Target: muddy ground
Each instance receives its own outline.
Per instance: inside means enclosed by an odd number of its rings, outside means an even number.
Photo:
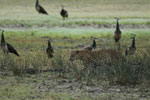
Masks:
[[[118,86],[112,86],[108,84],[104,81],[102,81],[100,85],[92,84],[93,85],[88,85],[84,82],[75,80],[76,81],[70,81],[67,79],[63,79],[61,78],[55,79],[50,76],[46,77],[46,80],[43,80],[42,83],[35,83],[35,90],[46,92],[62,93],[66,93],[72,95],[76,96],[74,97],[82,96],[80,97],[92,96],[90,97],[94,100],[105,99],[109,100],[108,99],[114,100],[118,99],[125,100],[134,100],[150,98],[150,92],[148,88],[144,89],[140,89],[140,87],[136,86],[122,86],[116,85]]]
[[[109,29],[117,27],[116,26],[116,24],[96,24],[92,23],[94,24],[84,24],[74,25],[76,26],[72,25],[66,25],[68,24],[64,25],[60,25],[54,26],[45,24],[37,25],[30,26],[22,24],[16,24],[8,25],[4,26],[6,25],[1,25],[0,27],[3,28],[8,28],[13,29],[11,28],[18,29],[26,29],[37,28],[41,27],[40,28],[42,27],[47,28],[52,28],[57,27],[62,28],[60,27],[71,28],[79,28],[77,27],[84,28],[101,28],[99,29],[107,28],[111,28]],[[149,24],[145,25],[147,24],[123,24],[125,25],[120,25],[121,29],[149,29],[150,27],[150,25]]]
[[[20,78],[19,82],[17,79],[17,85],[20,84],[24,84],[27,86],[32,86],[32,89],[28,95],[21,100],[35,100],[40,99],[45,100],[41,98],[43,98],[43,94],[45,94],[49,95],[52,100],[64,100],[64,98],[60,96],[56,96],[50,94],[66,94],[70,96],[70,99],[67,100],[79,100],[82,98],[87,98],[87,96],[89,100],[149,100],[150,96],[150,88],[146,88],[148,87],[145,85],[128,85],[124,86],[116,85],[111,85],[106,81],[102,81],[98,84],[93,84],[87,85],[85,81],[81,80],[71,80],[61,76],[62,75],[57,75],[54,73],[47,72],[43,73],[34,75],[29,75],[29,74],[24,77],[20,77]],[[1,79],[0,84],[2,86],[8,84],[13,87],[16,84],[14,80],[5,80],[4,76],[3,78],[4,80]],[[6,88],[5,90],[8,91],[13,91],[13,89]],[[4,99],[3,95],[0,95],[0,100],[2,100],[3,97]],[[4,97],[9,99],[11,96],[9,97]]]

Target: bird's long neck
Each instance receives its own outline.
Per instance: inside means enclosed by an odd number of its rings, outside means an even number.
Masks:
[[[96,42],[94,38],[92,46],[95,50],[96,46]]]
[[[131,46],[134,48],[135,48],[135,37],[133,37],[132,44]]]
[[[62,11],[64,11],[64,8],[62,6]]]
[[[36,6],[39,6],[39,2],[40,1],[36,0]]]
[[[62,4],[62,10],[64,10],[64,6]]]
[[[5,43],[5,39],[3,34],[3,30],[2,32],[1,39],[1,43]]]
[[[120,19],[117,19],[116,28],[117,31],[120,31],[119,23],[118,20]]]
[[[51,44],[49,39],[48,42],[48,47],[51,47]]]

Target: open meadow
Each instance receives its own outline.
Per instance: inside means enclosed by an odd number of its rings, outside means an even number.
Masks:
[[[1,47],[0,51],[0,100],[150,100],[150,0],[39,0],[39,2],[45,9],[48,13],[48,15],[39,14],[35,9],[35,4],[36,0],[0,0],[0,29],[4,30],[5,41],[11,44],[16,49],[20,56],[20,57],[13,54],[5,55]],[[69,59],[72,51],[80,50],[86,46],[92,44],[92,39],[96,37],[96,42],[97,46],[95,50],[106,49],[113,49],[120,51],[123,57],[119,61],[112,64],[102,64],[98,66],[92,65],[86,69],[84,69],[84,65],[82,61],[78,60],[71,62]],[[122,36],[119,42],[121,46],[119,50],[114,40],[114,32],[116,28],[116,17],[120,18],[119,22],[122,33]],[[126,48],[130,46],[132,42],[131,34],[136,34],[135,44],[136,46],[136,54],[125,56]],[[47,58],[46,50],[49,38],[54,50],[54,58]],[[70,15],[64,21],[60,15],[61,7],[63,5]]]

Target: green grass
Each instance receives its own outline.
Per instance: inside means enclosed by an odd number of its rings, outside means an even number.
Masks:
[[[45,19],[33,20],[19,20],[13,19],[15,20],[5,19],[0,19],[0,23],[1,22],[0,26],[7,27],[7,26],[11,27],[11,26],[15,28],[16,26],[16,28],[23,27],[27,27],[27,28],[35,26],[36,27],[44,27],[42,26],[51,27],[49,28],[54,27],[64,27],[62,26],[71,27],[77,27],[81,26],[79,27],[89,26],[104,25],[108,25],[115,24],[116,22],[115,18],[91,18],[93,19],[87,18],[73,18],[69,19],[71,18],[65,20],[64,22],[60,19],[52,18],[48,18],[50,19],[47,19],[43,20]],[[123,18],[120,20],[120,24],[125,25],[133,25],[131,24],[139,25],[143,24],[145,25],[149,25],[150,23],[150,21],[147,17],[146,19],[142,18]]]
[[[56,51],[61,49],[60,48],[66,49],[65,48],[71,49],[72,48],[80,49],[83,47],[92,43],[91,37],[95,37],[99,39],[97,39],[97,44],[98,48],[102,47],[104,48],[108,47],[109,48],[114,48],[115,46],[114,40],[113,39],[114,29],[105,29],[85,28],[50,28],[52,29],[43,28],[35,29],[37,28],[33,29],[25,29],[27,30],[21,29],[6,29],[4,34],[7,42],[12,44],[18,51],[21,55],[25,55],[26,53],[23,52],[29,52],[33,53],[38,50],[39,50],[39,52],[45,53],[45,50],[47,46],[47,42],[48,38],[51,38],[51,42],[53,46]],[[136,39],[137,49],[145,49],[149,47],[147,44],[150,42],[149,36],[150,36],[149,32],[150,30],[148,29],[130,29],[126,30],[122,30],[122,37],[121,42],[123,49],[125,49],[130,45],[132,40],[131,38],[131,34],[136,34]],[[78,45],[82,45],[82,47],[78,47]]]
[[[0,5],[1,6],[0,13],[1,13],[0,18],[0,26],[6,27],[11,25],[20,26],[24,26],[28,27],[35,26],[50,26],[48,27],[54,26],[58,26],[62,27],[63,23],[62,19],[59,13],[61,8],[61,5],[64,4],[69,13],[69,19],[68,19],[64,22],[66,26],[72,26],[72,27],[80,25],[84,25],[103,24],[114,24],[115,22],[114,16],[115,17],[119,17],[123,18],[119,21],[123,24],[146,24],[146,25],[150,23],[149,19],[150,17],[150,13],[149,8],[150,10],[149,4],[148,6],[149,2],[148,0],[139,1],[141,0],[131,0],[133,1],[127,0],[111,0],[113,1],[105,0],[107,1],[99,0],[91,0],[93,1],[88,0],[84,0],[80,1],[80,0],[75,1],[71,0],[62,0],[64,1],[58,0],[60,1],[50,0],[52,1],[46,0],[40,1],[40,2],[48,12],[50,16],[40,15],[36,12],[34,5],[35,5],[35,0],[29,0],[23,1],[17,0],[13,1],[7,0],[6,1],[0,0],[1,4]]]
[[[84,37],[84,36],[90,38],[91,36],[96,37],[101,37],[105,35],[109,35],[113,36],[114,34],[115,29],[105,29],[107,28],[103,29],[89,28],[59,28],[55,27],[57,28],[40,28],[36,29],[38,28],[26,29],[5,29],[5,36],[11,37],[12,36],[17,38],[18,37],[24,37],[37,38],[49,36],[50,37],[55,37],[53,38],[58,37],[56,38],[68,37],[74,39],[78,39]],[[145,35],[149,35],[149,31],[150,31],[149,29],[122,29],[122,35],[125,36],[130,36],[132,34],[136,34],[138,37],[140,34],[141,38],[142,36],[144,37],[148,37]]]
[[[147,58],[143,59],[139,57],[133,57],[129,58],[129,62],[133,60],[134,63],[142,61],[142,67],[145,73],[141,74],[141,72],[137,73],[134,71],[135,67],[137,71],[141,71],[141,67],[136,66],[132,66],[132,63],[124,65],[120,64],[118,65],[123,67],[117,67],[111,66],[104,66],[101,71],[100,69],[101,75],[105,75],[108,77],[107,81],[102,79],[104,78],[98,76],[98,69],[91,73],[95,73],[94,75],[92,74],[88,75],[87,72],[82,73],[80,68],[82,68],[83,64],[78,61],[74,63],[74,66],[71,66],[69,60],[70,51],[78,49],[83,49],[81,48],[92,43],[91,36],[97,37],[97,50],[101,48],[115,48],[115,44],[113,39],[113,35],[114,29],[106,29],[84,28],[54,28],[46,29],[48,28],[18,29],[10,29],[6,29],[4,34],[7,42],[13,45],[17,50],[21,56],[19,58],[12,54],[9,55],[10,59],[4,58],[2,50],[0,53],[0,68],[4,67],[4,69],[8,69],[6,71],[13,73],[7,76],[3,75],[0,75],[1,79],[1,82],[7,82],[0,85],[0,97],[4,100],[9,100],[10,97],[12,100],[29,99],[29,100],[35,98],[38,100],[56,100],[60,99],[65,100],[75,99],[90,100],[94,98],[105,100],[109,97],[112,98],[112,94],[107,91],[97,94],[87,96],[87,91],[85,94],[74,92],[71,94],[67,92],[59,92],[55,93],[55,91],[51,91],[51,84],[56,84],[55,81],[63,79],[57,76],[67,77],[67,80],[73,84],[80,74],[84,78],[80,81],[85,85],[82,86],[86,86],[86,82],[90,84],[94,84],[96,86],[101,86],[110,87],[107,82],[114,80],[124,77],[124,74],[131,82],[131,79],[138,79],[135,81],[142,81],[138,88],[142,87],[142,91],[144,89],[142,83],[146,87],[148,87],[149,79],[149,66],[148,64],[149,56],[143,56]],[[150,41],[149,36],[150,38],[149,29],[130,29],[126,30],[122,30],[123,33],[121,41],[120,40],[122,46],[122,50],[125,50],[127,46],[131,44],[131,34],[136,32],[136,41],[137,51],[146,50],[150,50],[148,45]],[[45,49],[47,46],[47,42],[48,38],[51,38],[51,43],[54,48],[55,52],[53,59],[48,59],[45,53]],[[24,68],[33,68],[36,72],[35,76],[29,75],[24,73]],[[120,96],[115,91],[114,95],[118,98],[124,99],[124,95],[128,95],[128,99],[133,98],[127,93],[121,92]],[[53,70],[61,70],[64,72],[57,72],[39,73],[41,69],[44,70],[50,69]],[[46,86],[46,89],[50,88],[47,93],[42,86]],[[134,98],[139,98],[136,91]],[[50,79],[54,79],[53,83],[46,81],[52,80]],[[146,95],[146,93],[140,92],[140,94]],[[39,83],[42,89],[39,89]],[[114,70],[118,72],[114,74]],[[110,76],[113,77],[110,81]],[[83,45],[81,47],[77,45]],[[73,73],[67,73],[71,71]],[[17,77],[21,75],[23,77]],[[123,79],[119,81],[124,81]],[[89,81],[87,80],[92,79]],[[5,70],[2,71],[5,72]]]
[[[29,95],[32,89],[32,87],[26,84],[22,83],[18,83],[17,80],[13,79],[16,77],[2,77],[4,78],[0,78],[1,82],[3,81],[4,83],[1,84],[0,89],[1,93],[0,91],[1,99],[5,100],[9,100],[9,99],[13,100],[17,100],[25,98],[28,94]],[[5,81],[8,80],[10,81]]]
[[[4,57],[2,50],[0,50],[0,100],[46,100],[92,100],[90,99],[105,100],[109,99],[116,100],[117,97],[121,100],[129,99],[142,100],[140,99],[148,100],[149,96],[149,70],[149,55],[150,31],[149,27],[150,23],[150,0],[40,0],[40,4],[46,9],[49,14],[48,16],[38,14],[35,9],[35,0],[0,0],[0,27],[6,31],[4,33],[6,41],[15,47],[21,56],[17,57],[11,53],[8,57]],[[121,25],[122,37],[120,41],[123,54],[125,50],[132,43],[131,34],[136,34],[136,42],[137,54],[133,56],[129,56],[126,63],[119,63],[114,66],[107,66],[105,65],[97,69],[93,69],[88,72],[82,70],[83,64],[79,61],[75,61],[73,65],[69,60],[70,52],[75,50],[79,50],[88,45],[91,45],[92,41],[91,37],[96,37],[97,46],[96,50],[107,48],[116,48],[113,37],[115,29],[114,27],[116,22],[115,17],[121,17],[119,21]],[[47,46],[47,41],[49,37],[51,39],[51,43],[55,51],[53,59],[48,59],[45,50]],[[59,13],[61,9],[62,3],[69,12],[69,18],[63,21]],[[34,75],[27,74],[25,69],[31,69],[35,71]],[[95,89],[94,92],[87,92],[89,88]],[[132,81],[137,82],[137,84],[130,87]],[[117,85],[121,85],[122,83],[126,84],[125,88]],[[50,72],[41,72],[41,70],[46,70]],[[82,79],[78,80],[80,75]],[[121,92],[117,92],[120,88]],[[63,84],[64,80],[68,82],[64,83]],[[100,90],[98,93],[96,89]]]

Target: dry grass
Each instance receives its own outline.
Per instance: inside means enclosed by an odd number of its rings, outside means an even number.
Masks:
[[[49,30],[44,32],[49,32],[47,33],[43,33],[43,29],[38,31],[37,30],[19,31],[21,30],[9,31],[11,30],[5,32],[6,41],[10,43],[15,47],[16,47],[18,51],[21,56],[19,58],[12,54],[10,54],[10,58],[6,58],[5,59],[3,55],[1,55],[1,68],[13,71],[14,75],[22,76],[23,75],[27,73],[33,73],[31,74],[40,73],[43,71],[53,71],[57,73],[55,74],[60,74],[66,77],[70,74],[71,79],[79,79],[85,81],[87,81],[87,83],[91,83],[90,79],[97,80],[101,80],[104,78],[111,82],[115,80],[114,84],[120,80],[120,84],[127,84],[131,82],[137,73],[134,74],[133,72],[134,70],[129,68],[135,68],[136,66],[130,62],[137,63],[137,60],[141,62],[137,67],[137,70],[141,70],[139,66],[143,66],[143,64],[147,64],[145,65],[148,66],[148,62],[149,56],[145,58],[141,58],[141,56],[129,57],[129,62],[123,63],[125,62],[121,62],[117,65],[113,66],[108,66],[104,65],[97,70],[92,69],[88,69],[92,71],[91,72],[83,71],[82,67],[83,67],[82,63],[78,62],[74,63],[76,64],[71,65],[71,62],[67,59],[69,59],[70,51],[78,49],[80,49],[86,45],[90,44],[92,43],[91,36],[95,36],[99,31],[96,31],[96,33],[85,35],[83,35],[91,32],[94,30],[88,30],[84,31],[83,29],[79,31],[79,29],[72,31],[72,29],[60,29],[57,31],[53,31]],[[99,38],[95,41],[97,41],[97,50],[103,48],[115,48],[115,46],[113,38],[112,33],[108,33],[104,31],[103,32],[95,37]],[[136,43],[138,53],[136,54],[140,54],[143,56],[142,57],[147,54],[143,53],[141,53],[138,51],[146,52],[150,49],[149,48],[146,43],[150,41],[148,37],[147,31],[143,30],[145,31],[138,32],[140,31],[137,31]],[[45,50],[47,46],[47,41],[48,37],[50,37],[52,41],[51,41],[53,48],[54,46],[55,54],[53,59],[48,59]],[[121,41],[122,49],[123,53],[128,45],[131,44],[130,32],[128,33],[123,35],[123,39]],[[147,79],[147,81],[149,81],[148,76],[144,74],[145,75],[141,78],[140,82]],[[123,73],[121,72],[125,70],[127,70],[131,71],[130,73]],[[129,77],[129,80],[122,80],[125,76]],[[147,66],[144,70],[149,70]],[[142,75],[142,72],[137,74]],[[68,33],[67,34],[64,32],[68,31]],[[140,78],[139,77],[138,75],[136,79]],[[124,67],[128,69],[123,69]],[[114,78],[110,78],[110,76],[112,77]],[[133,73],[133,74],[132,76],[131,73]],[[136,83],[139,83],[139,79],[138,82]],[[75,32],[78,31],[78,33]],[[136,30],[131,30],[134,31]],[[140,34],[143,33],[142,35]]]
[[[149,64],[150,56],[148,43],[150,43],[149,34],[150,30],[148,29],[150,22],[149,20],[150,16],[150,11],[149,0],[83,0],[40,0],[40,4],[49,12],[49,16],[39,15],[35,10],[35,0],[0,0],[0,26],[6,30],[5,35],[6,41],[15,47],[21,56],[20,58],[12,54],[5,58],[1,50],[0,53],[0,99],[7,100],[11,98],[13,100],[23,100],[27,99],[31,100],[35,99],[39,100],[43,99],[46,100],[53,99],[51,100],[65,99],[63,100],[78,99],[88,100],[95,99],[105,100],[111,98],[115,100],[118,98],[122,100],[129,99],[147,99],[149,96],[149,90],[148,90],[150,79],[150,68]],[[133,56],[126,57],[126,62],[122,61],[114,65],[109,66],[105,65],[99,66],[95,69],[93,65],[87,70],[83,70],[83,63],[80,61],[76,61],[72,64],[68,59],[71,51],[79,49],[87,45],[90,45],[92,41],[91,37],[97,37],[97,46],[96,50],[103,48],[116,48],[113,38],[115,20],[115,16],[123,18],[120,21],[121,25],[127,25],[127,27],[123,26],[121,27],[122,33],[121,46],[123,53],[127,46],[131,44],[131,40],[130,35],[134,33],[136,34],[136,39],[137,53]],[[48,60],[45,50],[47,46],[47,42],[48,38],[51,38],[51,43],[54,48],[55,52],[54,58]],[[69,18],[63,22],[59,14],[61,8],[61,4],[64,4],[65,8],[69,11]],[[139,26],[133,29],[132,28],[132,24],[136,24]],[[147,27],[140,27],[141,24]],[[103,23],[105,27],[100,27]],[[109,23],[110,27],[106,27]],[[124,85],[123,87],[119,85]]]

